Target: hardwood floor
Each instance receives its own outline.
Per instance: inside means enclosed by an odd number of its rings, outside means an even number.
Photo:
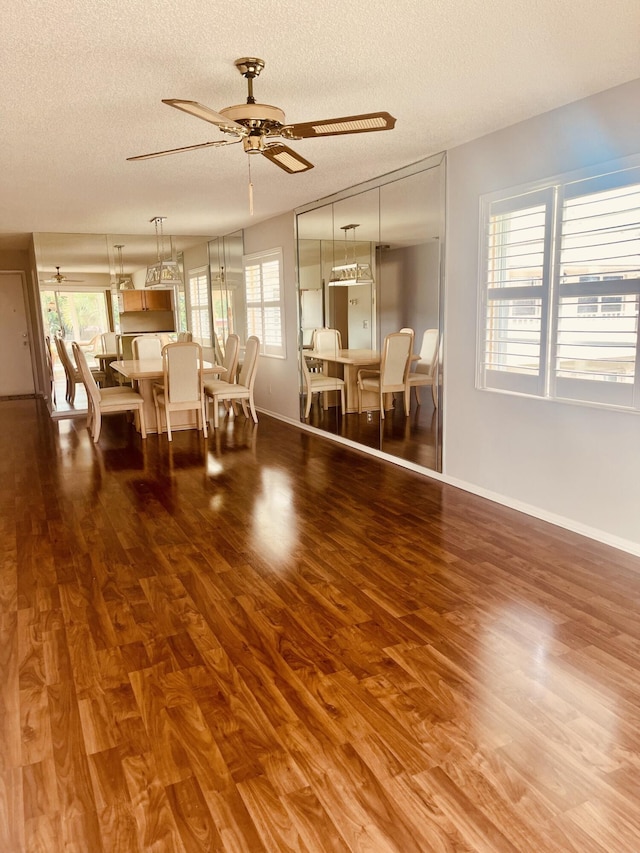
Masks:
[[[82,419],[50,421],[35,400],[0,403],[0,840],[1,853],[162,853],[206,851],[398,851],[565,851],[640,851],[640,560],[262,416],[257,428],[240,416],[204,442],[195,431],[141,441],[121,415],[107,418],[98,447],[91,444]]]

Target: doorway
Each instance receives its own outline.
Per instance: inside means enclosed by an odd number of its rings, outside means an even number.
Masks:
[[[0,398],[14,396],[35,396],[35,389],[31,345],[25,298],[25,282],[22,272],[0,272]]]

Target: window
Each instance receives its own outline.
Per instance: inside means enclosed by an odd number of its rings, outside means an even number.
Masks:
[[[205,347],[212,347],[209,299],[209,285],[208,272],[206,266],[198,269],[190,270],[188,274],[189,288],[188,294],[189,296],[188,305],[190,320],[190,327],[194,341]]]
[[[260,341],[260,351],[262,355],[285,358],[284,319],[282,292],[282,252],[280,248],[268,251],[244,256],[243,263],[246,300],[247,324],[247,335],[257,335]]]
[[[478,387],[640,410],[638,311],[640,292],[640,168],[634,167],[598,176],[554,182],[543,188],[483,199],[480,333],[478,337]]]
[[[86,291],[66,291],[58,289],[41,291],[41,303],[46,333],[50,336],[60,335],[67,340],[88,343],[98,335],[108,329],[106,293],[102,290]]]

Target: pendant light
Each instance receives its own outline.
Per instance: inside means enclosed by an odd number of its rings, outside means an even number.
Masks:
[[[354,223],[340,227],[345,233],[345,257],[344,264],[332,266],[328,286],[343,286],[370,285],[374,283],[371,267],[369,263],[357,263],[356,237],[355,230],[359,225]],[[354,238],[351,244],[348,242],[347,235],[350,230]],[[349,249],[352,245],[352,258],[349,257]]]
[[[176,260],[164,258],[164,243],[163,222],[167,217],[161,216],[157,216],[149,220],[155,224],[157,252],[157,262],[147,267],[145,287],[169,287],[182,284],[182,278],[179,266]]]
[[[124,274],[122,251],[124,244],[115,244],[114,247],[117,253],[118,263],[118,273],[116,277],[116,287],[120,290],[134,289],[134,285],[131,276]]]

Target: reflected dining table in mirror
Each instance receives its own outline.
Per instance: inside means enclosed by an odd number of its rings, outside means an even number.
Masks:
[[[378,367],[380,363],[380,352],[370,349],[341,349],[337,350],[304,350],[305,358],[321,361],[326,364],[338,364],[343,366],[345,385],[346,406],[345,413],[351,413],[358,412],[357,372],[361,367]],[[367,400],[367,408],[377,408],[377,404],[372,400]]]
[[[137,389],[144,400],[144,415],[147,427],[147,432],[153,433],[157,432],[155,416],[155,408],[153,396],[153,385],[163,378],[163,364],[162,357],[136,360],[119,360],[111,362],[110,366],[112,370],[137,383]],[[197,429],[196,413],[191,411],[177,411],[171,415],[171,430]],[[202,365],[204,374],[210,376],[220,376],[226,373],[226,367],[203,360]]]
[[[358,395],[357,378],[358,372],[362,367],[379,368],[381,356],[377,350],[369,349],[354,349],[322,350],[304,349],[305,358],[323,362],[325,372],[328,364],[337,364],[342,365],[345,384],[345,390],[346,404],[345,413],[358,413]],[[366,391],[363,394],[363,410],[379,410],[379,405],[377,395]],[[394,404],[392,394],[385,394],[385,411],[393,408]],[[411,361],[419,360],[419,355],[411,355]]]
[[[99,363],[100,369],[105,373],[105,384],[107,387],[112,386],[115,384],[112,367],[112,363],[118,359],[118,353],[116,352],[97,351],[93,353],[93,358]]]

